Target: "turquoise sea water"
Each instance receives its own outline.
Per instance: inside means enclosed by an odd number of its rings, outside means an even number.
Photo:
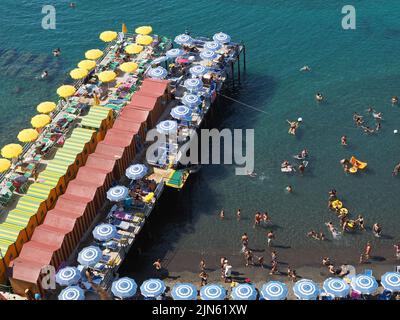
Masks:
[[[245,41],[247,48],[247,73],[234,97],[267,113],[257,112],[235,103],[229,104],[220,128],[255,128],[255,169],[258,178],[235,176],[233,166],[204,166],[188,193],[180,197],[180,202],[174,210],[165,208],[163,214],[171,217],[158,234],[160,242],[182,250],[199,251],[218,249],[236,253],[240,236],[244,232],[251,232],[252,241],[263,243],[265,230],[250,231],[255,210],[268,210],[272,216],[279,241],[293,247],[332,246],[359,247],[373,237],[369,234],[346,236],[343,240],[321,244],[308,240],[304,234],[311,228],[327,232],[323,223],[334,218],[326,209],[327,193],[334,186],[353,214],[363,213],[368,226],[379,220],[389,238],[381,240],[388,249],[399,236],[400,224],[398,191],[400,180],[390,176],[394,165],[400,161],[399,149],[400,135],[393,135],[393,129],[400,129],[400,106],[391,106],[390,97],[399,94],[400,2],[393,0],[378,1],[374,0],[352,1],[357,10],[357,30],[345,31],[341,27],[343,1],[310,0],[306,1],[251,0],[187,1],[180,0],[114,1],[76,1],[77,8],[68,8],[68,1],[54,1],[57,12],[57,30],[41,30],[41,6],[52,1],[19,1],[3,0],[0,6],[1,25],[0,32],[0,144],[14,142],[19,130],[28,126],[38,102],[55,99],[55,89],[68,78],[67,74],[83,57],[86,50],[103,46],[97,35],[103,30],[120,28],[123,21],[131,28],[144,24],[151,24],[157,33],[173,37],[187,29],[196,34],[211,35],[220,30],[230,34],[235,41]],[[352,125],[352,112],[363,113],[370,104],[383,113],[382,131],[377,136],[366,136]],[[304,177],[282,175],[279,169],[280,163],[305,147],[309,150],[311,157],[308,170]],[[345,176],[338,161],[353,154],[368,163],[368,172],[353,176]],[[288,136],[286,120],[302,117],[304,121],[297,137]],[[318,90],[327,97],[327,102],[318,105],[313,98]],[[46,68],[51,76],[45,82],[35,79]],[[350,146],[345,149],[340,146],[340,135],[347,135]],[[305,64],[310,65],[313,72],[304,75],[297,70]],[[51,49],[61,47],[62,56],[57,59],[51,56]],[[242,209],[243,220],[239,223],[233,218],[238,207]],[[217,214],[222,207],[228,217],[222,222],[218,221]],[[284,189],[290,183],[294,188],[294,194],[285,194]]]

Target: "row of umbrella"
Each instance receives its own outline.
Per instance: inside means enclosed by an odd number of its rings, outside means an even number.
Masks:
[[[334,297],[343,298],[347,297],[350,293],[350,287],[357,292],[364,294],[372,294],[377,290],[378,285],[374,277],[365,275],[358,275],[352,281],[350,286],[342,278],[327,278],[323,284],[323,290],[328,294]],[[62,300],[71,300],[84,299],[84,291],[75,285],[79,283],[80,277],[80,271],[76,268],[68,267],[59,271],[56,276],[57,283],[70,286],[62,291],[58,298]],[[288,288],[285,284],[278,281],[271,281],[262,285],[260,292],[260,297],[266,300],[283,300],[287,298],[288,292]],[[123,299],[133,297],[137,292],[138,287],[135,281],[127,276],[113,282],[111,289],[112,293],[117,297]],[[297,298],[301,300],[315,300],[321,292],[317,284],[310,280],[304,279],[295,283],[293,290]],[[196,300],[198,293],[197,289],[192,283],[178,283],[171,289],[171,295],[174,300]],[[143,282],[140,288],[140,292],[144,297],[153,298],[162,295],[166,289],[164,282],[158,279],[150,279]],[[246,283],[240,284],[232,288],[231,297],[234,300],[256,300],[258,293],[254,285]],[[200,300],[222,300],[226,298],[227,292],[220,284],[210,284],[200,288]],[[400,291],[400,273],[394,272],[387,272],[382,276],[381,281],[382,286],[387,290],[394,292]]]
[[[213,39],[213,41],[207,42],[205,44],[205,48],[211,50],[218,50],[223,44],[227,44],[231,41],[231,37],[225,33],[221,32],[214,34]],[[176,36],[174,40],[176,44],[183,45],[189,45],[193,43],[194,39],[188,35],[186,34],[181,34],[177,36]]]

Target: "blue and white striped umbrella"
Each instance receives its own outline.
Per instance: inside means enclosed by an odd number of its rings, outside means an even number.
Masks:
[[[394,292],[400,292],[400,273],[398,272],[388,272],[381,276],[381,285],[387,290]]]
[[[198,295],[197,289],[193,284],[189,283],[176,283],[172,289],[171,294],[174,300],[196,300],[197,298],[197,293]]]
[[[231,41],[231,37],[228,35],[222,32],[218,32],[220,33],[216,33],[213,37],[214,42],[215,41],[223,44],[228,43]]]
[[[68,266],[68,267],[63,268],[57,272],[56,277],[56,281],[59,285],[64,286],[70,286],[78,284],[81,278],[81,276],[80,272],[77,268]]]
[[[182,97],[181,102],[185,105],[192,108],[197,107],[200,103],[201,105],[201,100],[199,96],[192,94],[186,94],[186,95]]]
[[[352,279],[351,284],[352,289],[357,292],[361,294],[368,294],[366,295],[372,294],[377,290],[378,286],[378,284],[376,280],[373,276],[363,275],[364,274],[359,274]]]
[[[137,286],[136,282],[132,279],[128,277],[123,277],[113,282],[112,285],[111,290],[114,296],[115,296],[122,299],[126,298],[130,298],[132,297],[136,294],[137,290]]]
[[[297,298],[301,300],[316,300],[319,294],[319,289],[316,283],[315,284],[312,280],[304,279],[303,279],[297,282],[296,282],[293,288],[294,293]]]
[[[164,56],[161,56],[157,58],[152,61],[152,62],[150,63],[154,65],[159,64],[168,60],[168,57]]]
[[[331,277],[331,278],[326,279],[323,284],[323,288],[325,292],[336,297],[343,298],[348,296],[350,292],[350,287],[343,279],[339,278],[335,278]]]
[[[189,69],[189,72],[194,76],[202,76],[208,72],[208,68],[202,65],[195,65]]]
[[[94,238],[99,241],[108,241],[114,238],[117,234],[117,230],[115,226],[111,224],[102,223],[102,224],[97,225],[92,232]]]
[[[214,41],[207,41],[209,42],[205,42],[204,47],[204,48],[208,50],[215,51],[219,50],[221,47],[221,46],[220,42]]]
[[[265,283],[262,287],[261,292],[260,292],[262,297],[266,300],[285,300],[288,294],[288,289],[286,284],[276,281],[269,281],[271,282]]]
[[[217,56],[217,55],[214,51],[210,50],[204,50],[200,52],[200,55],[199,53],[201,59],[206,60],[214,60]]]
[[[152,78],[160,79],[164,79],[168,74],[168,71],[164,68],[160,66],[159,66],[155,68],[152,68],[149,70],[147,75]]]
[[[233,287],[232,291],[231,296],[233,300],[256,300],[257,294],[257,292],[254,286],[250,284],[244,283],[246,284],[240,284],[235,287]]]
[[[117,186],[110,188],[107,192],[107,198],[111,201],[116,201],[116,202],[124,200],[127,196],[129,192],[128,188],[127,188],[124,186]]]
[[[166,287],[163,281],[158,279],[150,279],[145,281],[144,281],[140,288],[141,294],[145,297],[157,297],[164,293],[166,289]]]
[[[201,300],[224,300],[226,296],[226,291],[223,287],[218,284],[209,284],[207,285],[202,287],[200,291],[200,296]]]
[[[171,111],[171,113],[170,113],[172,117],[179,120],[183,120],[190,121],[192,116],[192,110],[188,107],[184,105],[179,105],[181,106],[174,107]]]
[[[87,267],[92,267],[94,266],[101,260],[102,256],[102,252],[100,248],[95,246],[90,246],[81,250],[81,251],[78,255],[78,259],[77,259],[80,264]]]
[[[173,59],[183,55],[184,53],[185,52],[181,49],[175,48],[168,50],[165,54],[168,58]]]
[[[68,287],[62,290],[58,296],[58,300],[85,300],[85,296],[84,292],[80,287],[76,286],[70,286],[72,287]]]
[[[176,36],[174,40],[175,43],[182,45],[188,45],[192,43],[193,41],[193,40],[189,35],[185,34],[181,34],[177,36]]]
[[[196,78],[190,78],[186,80],[185,79],[184,86],[187,90],[192,91],[192,92],[201,90],[203,87],[203,83],[200,79]]]
[[[156,128],[159,133],[167,135],[176,133],[177,131],[177,122],[172,120],[167,120],[160,122],[156,127]]]
[[[148,170],[147,166],[146,166],[143,164],[135,164],[128,167],[125,172],[126,177],[133,180],[137,180],[142,178],[147,174]]]

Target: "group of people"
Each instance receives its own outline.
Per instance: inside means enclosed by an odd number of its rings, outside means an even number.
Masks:
[[[361,115],[356,112],[353,113],[353,120],[356,126],[361,128],[362,129],[364,133],[369,134],[375,133],[381,129],[381,120],[383,120],[383,116],[381,112],[376,111],[373,107],[370,107],[365,111],[369,114],[371,114],[375,122],[375,128],[371,128],[366,122],[364,118],[365,117]]]

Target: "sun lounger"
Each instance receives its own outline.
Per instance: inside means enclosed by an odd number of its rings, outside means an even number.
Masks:
[[[131,225],[127,222],[118,220],[118,221],[113,222],[113,225],[117,227],[119,229],[124,230],[128,230],[130,226]]]

